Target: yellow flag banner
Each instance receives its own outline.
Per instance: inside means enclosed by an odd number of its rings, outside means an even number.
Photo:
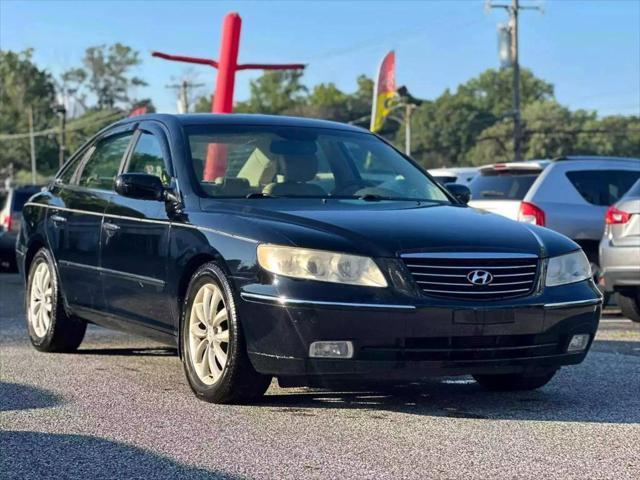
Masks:
[[[395,68],[395,51],[390,51],[382,60],[374,88],[371,120],[370,129],[373,133],[380,131],[383,125],[384,121],[391,111],[391,104],[396,95]]]

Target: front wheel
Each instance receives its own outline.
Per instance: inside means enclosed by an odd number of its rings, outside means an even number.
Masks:
[[[509,374],[487,375],[474,375],[473,377],[480,385],[486,389],[494,391],[520,391],[533,390],[541,387],[545,385],[554,377],[556,370],[541,374]]]
[[[87,325],[85,321],[67,314],[64,308],[61,294],[52,256],[46,249],[42,248],[35,255],[30,267],[27,284],[26,303],[27,328],[31,342],[36,349],[47,352],[68,352],[75,351],[83,340]]]
[[[215,263],[210,262],[198,269],[191,279],[183,310],[182,327],[182,340],[183,364],[187,378],[192,389],[198,398],[213,403],[242,403],[251,401],[263,395],[272,379],[255,371],[248,357],[236,310],[234,294],[230,285],[222,270]]]
[[[635,322],[640,322],[640,290],[637,289],[632,291],[622,293],[618,291],[616,298],[617,302],[621,309],[623,315]]]

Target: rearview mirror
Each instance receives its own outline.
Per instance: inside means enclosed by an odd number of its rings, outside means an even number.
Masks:
[[[164,187],[159,177],[144,173],[125,173],[118,176],[115,183],[115,191],[119,194],[126,197],[138,199],[159,201],[164,199]]]
[[[461,184],[453,183],[446,183],[445,186],[450,193],[461,203],[466,204],[470,201],[471,197],[471,193],[470,189],[466,186]]]

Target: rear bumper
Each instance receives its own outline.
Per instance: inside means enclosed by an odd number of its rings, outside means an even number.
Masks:
[[[0,232],[0,261],[12,263],[16,261],[16,252],[15,254],[17,236],[14,233]]]
[[[613,291],[617,289],[627,287],[640,286],[640,247],[636,246],[614,246],[610,244],[609,240],[605,238],[600,245],[600,257],[602,272],[602,277],[606,291]]]
[[[286,300],[244,292],[239,306],[250,359],[258,372],[291,379],[300,378],[315,381],[343,380],[350,378],[383,380],[412,379],[429,376],[505,373],[546,370],[579,363],[585,358],[590,346],[578,353],[566,353],[568,342],[574,334],[585,333],[590,335],[592,341],[598,326],[601,310],[601,299],[593,287],[584,287],[582,298],[515,306],[500,305],[462,308],[445,305],[376,305]],[[320,340],[350,340],[354,346],[353,359],[313,359],[308,356],[310,343]]]

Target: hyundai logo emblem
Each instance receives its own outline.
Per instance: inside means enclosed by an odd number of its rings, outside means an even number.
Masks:
[[[493,275],[489,272],[484,270],[475,270],[470,272],[467,276],[467,280],[471,283],[475,285],[487,285],[491,283],[493,279]]]

